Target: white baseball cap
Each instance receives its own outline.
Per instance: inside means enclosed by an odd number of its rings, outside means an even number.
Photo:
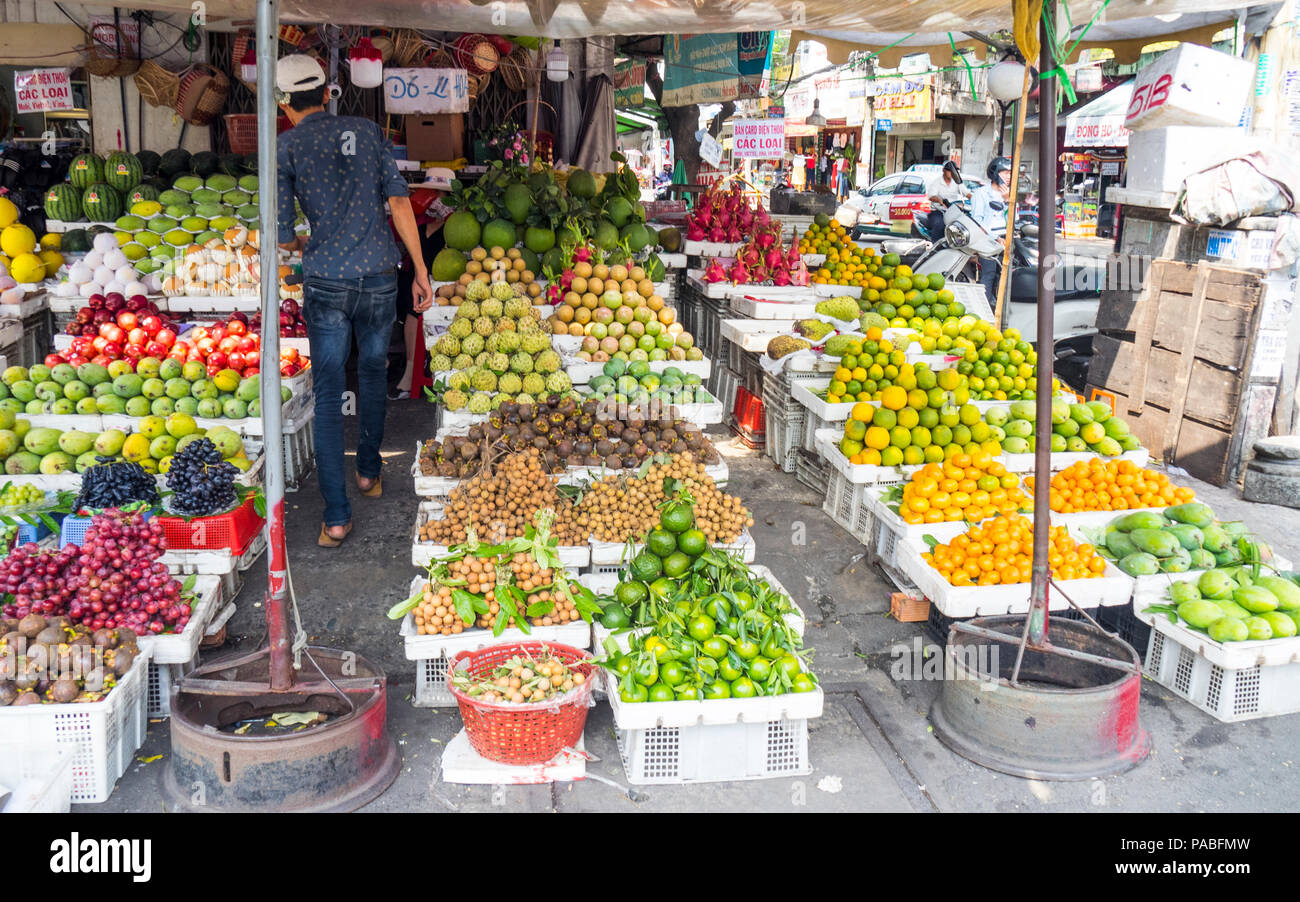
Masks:
[[[452,170],[441,167],[432,167],[424,170],[425,178],[423,182],[415,183],[410,187],[417,189],[429,189],[445,191],[450,191],[452,187],[451,183],[455,176]]]
[[[315,88],[322,88],[326,83],[326,76],[319,59],[305,54],[292,54],[278,59],[276,67],[276,89],[286,95]]]

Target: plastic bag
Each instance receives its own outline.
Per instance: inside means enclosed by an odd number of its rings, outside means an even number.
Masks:
[[[1271,151],[1263,151],[1233,159],[1194,174],[1185,179],[1173,212],[1174,218],[1182,222],[1209,225],[1223,225],[1251,216],[1266,216],[1289,212],[1300,212],[1296,205],[1297,195],[1300,191],[1300,169],[1291,161]]]

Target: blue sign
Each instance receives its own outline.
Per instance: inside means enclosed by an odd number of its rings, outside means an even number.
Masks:
[[[892,119],[876,119],[876,129],[882,131],[891,131],[893,124]]]

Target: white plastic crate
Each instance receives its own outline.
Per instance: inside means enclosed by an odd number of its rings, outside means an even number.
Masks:
[[[1220,721],[1233,722],[1300,712],[1300,663],[1273,665],[1254,665],[1238,668],[1225,668],[1184,646],[1161,629],[1158,620],[1149,637],[1143,672],[1153,680]]]
[[[1115,457],[1103,457],[1091,451],[1081,452],[1055,452],[1050,454],[1050,467],[1053,472],[1061,471],[1076,463],[1089,461],[1094,458],[1105,460],[1125,460],[1133,462],[1137,467],[1146,467],[1151,460],[1147,449],[1140,448],[1136,450],[1124,452]],[[1008,471],[1015,473],[1028,473],[1033,471],[1035,466],[1034,453],[1012,454],[1004,452],[998,459],[1002,462]]]
[[[138,640],[142,653],[149,653],[151,662],[157,664],[181,664],[193,660],[207,624],[218,610],[222,597],[220,577],[212,575],[195,575],[194,592],[198,599],[184,631],[179,634],[139,635]]]
[[[724,410],[724,419],[729,418],[735,411],[737,390],[741,383],[741,377],[727,366],[720,366],[714,372],[709,385],[709,392],[718,399]]]
[[[808,754],[808,735],[807,720],[752,722],[687,727],[659,727],[618,731],[619,751],[628,780],[634,784],[674,784],[733,781],[806,775],[812,772]]]
[[[0,707],[0,736],[17,744],[40,747],[51,745],[73,749],[71,802],[98,803],[107,799],[144,740],[147,728],[146,698],[149,664],[149,651],[141,647],[141,653],[127,673],[103,700],[98,702]]]
[[[415,523],[412,533],[412,562],[416,567],[427,568],[434,558],[444,556],[450,552],[448,546],[419,541],[419,529],[432,519],[440,519],[444,511],[444,505],[438,501],[424,501],[419,504]],[[558,546],[557,553],[560,560],[570,572],[576,572],[590,565],[591,551],[589,544],[576,546]]]
[[[866,486],[849,481],[842,473],[836,472],[831,474],[823,507],[824,512],[833,520],[861,542],[867,542],[871,534],[871,512],[866,499]]]
[[[9,788],[12,792],[0,813],[12,814],[17,813],[49,814],[69,812],[72,792],[72,768],[75,755],[75,748],[53,744],[30,744],[4,741],[0,743],[0,783]]]
[[[284,473],[287,491],[297,491],[314,469],[314,408],[308,408],[304,416],[294,423],[297,430],[283,434]]]
[[[803,418],[776,410],[768,410],[765,397],[765,427],[766,435],[765,452],[784,473],[793,473],[795,469],[795,454],[803,447],[804,435],[804,425]]]
[[[416,689],[412,704],[417,707],[449,707],[457,705],[455,700],[446,687],[447,670],[450,660],[462,651],[471,651],[493,645],[529,641],[555,642],[582,649],[590,648],[592,640],[591,624],[581,620],[553,627],[532,626],[529,635],[515,628],[508,628],[497,638],[489,629],[472,628],[451,636],[417,635],[412,613],[408,612],[402,620],[399,633],[403,637],[406,659],[416,662]],[[412,580],[409,598],[428,580],[420,575]]]
[[[147,716],[152,719],[157,718],[165,718],[170,716],[170,696],[172,688],[187,674],[198,665],[198,653],[192,661],[182,664],[163,664],[151,663],[149,667],[149,676],[146,697]]]

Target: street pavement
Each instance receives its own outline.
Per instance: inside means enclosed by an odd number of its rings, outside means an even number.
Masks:
[[[816,650],[813,665],[827,694],[824,715],[808,723],[811,775],[741,782],[628,787],[608,705],[602,702],[590,711],[585,738],[593,780],[537,786],[461,786],[440,780],[441,751],[461,727],[456,708],[413,708],[414,662],[406,661],[396,625],[384,612],[406,594],[415,571],[409,557],[416,503],[409,475],[416,441],[433,434],[432,408],[420,401],[391,403],[385,444],[385,495],[376,501],[352,493],[356,529],[340,549],[320,549],[315,544],[322,506],[313,478],[287,499],[289,552],[299,607],[312,643],[354,650],[385,669],[389,682],[389,727],[404,757],[399,778],[367,811],[1277,811],[1294,810],[1300,716],[1294,715],[1230,724],[1220,723],[1147,678],[1142,681],[1141,718],[1153,741],[1150,758],[1125,774],[1084,782],[1048,783],[1001,775],[957,757],[936,739],[926,715],[941,686],[939,682],[891,679],[890,664],[918,642],[933,644],[923,625],[897,622],[888,616],[890,583],[863,559],[864,548],[822,511],[822,498],[725,434],[715,436],[731,470],[730,491],[740,495],[754,515],[758,562],[769,567],[807,614],[806,642]],[[165,812],[160,787],[168,752],[168,721],[152,721],[145,744],[107,802],[74,810]],[[1243,502],[1237,490],[1213,488],[1183,477],[1222,519],[1244,519],[1269,536],[1278,552],[1300,561],[1300,511]],[[256,647],[264,635],[262,602],[266,574],[264,560],[248,572],[226,648],[203,659]],[[356,423],[349,422],[349,446],[354,448]]]

